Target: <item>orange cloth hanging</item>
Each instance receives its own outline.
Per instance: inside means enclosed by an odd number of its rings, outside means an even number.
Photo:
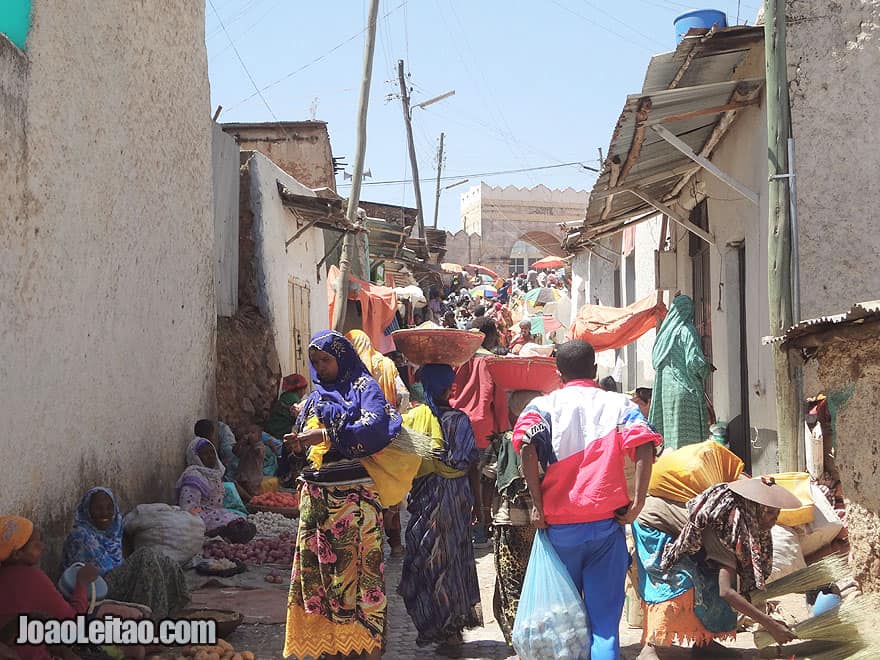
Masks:
[[[350,285],[348,300],[360,302],[362,313],[362,326],[374,346],[381,346],[385,330],[391,323],[397,311],[397,295],[393,289],[368,282],[350,275],[349,277]],[[335,266],[331,266],[327,276],[329,313],[328,327],[332,326],[333,313],[336,303],[336,292],[333,285],[339,278],[339,269]]]
[[[575,321],[568,334],[568,338],[584,340],[590,343],[597,352],[605,350],[620,348],[634,341],[650,330],[655,328],[665,318],[667,311],[665,304],[656,302],[656,296],[653,294],[628,306],[621,308],[596,305],[584,305],[579,311]]]

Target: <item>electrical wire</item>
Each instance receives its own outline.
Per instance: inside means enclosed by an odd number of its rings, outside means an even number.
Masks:
[[[630,38],[608,27],[601,24],[593,19],[586,16],[564,5],[557,0],[551,0],[551,2],[567,12],[615,36],[623,40],[652,54],[656,54],[653,49],[637,43],[632,43]]]
[[[572,162],[532,167],[528,168],[515,169],[487,172],[441,176],[439,180],[455,180],[465,178],[485,177],[508,174],[512,174],[551,169],[564,167],[577,166],[585,170],[594,172],[598,172],[597,169],[590,167],[579,161]],[[396,180],[371,182],[363,182],[362,185],[390,185],[411,184],[413,179]],[[436,181],[436,177],[420,177],[418,181],[425,182]],[[338,185],[346,186],[351,185],[350,183],[342,183]]]
[[[605,15],[614,21],[622,25],[631,31],[653,44],[659,46],[664,50],[667,48],[667,44],[661,42],[654,36],[645,33],[634,27],[631,22],[624,21],[607,11],[603,9],[589,0],[581,0],[586,4],[595,10]]]
[[[224,23],[214,7],[213,0],[207,0],[220,23],[221,27],[225,33],[234,52],[248,78],[269,112],[275,121],[288,138],[287,133],[280,121],[257,85],[255,81],[232,39]]]
[[[338,44],[323,54],[267,85],[261,88],[256,89],[256,92],[243,99],[227,108],[227,112],[247,102],[271,88],[276,86],[326,58],[333,53],[365,33],[370,28],[368,26]],[[379,20],[384,20],[389,16],[406,5],[409,0],[404,0],[401,3],[383,15]]]
[[[236,39],[239,40],[250,32],[266,18],[275,11],[275,9],[285,0],[278,0],[262,15],[256,21],[243,31],[236,36]],[[220,57],[232,47],[228,45],[220,51],[209,58],[209,62],[214,61]]]

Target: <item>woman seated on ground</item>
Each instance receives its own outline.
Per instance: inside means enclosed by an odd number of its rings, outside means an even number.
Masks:
[[[123,520],[115,497],[109,489],[98,487],[90,490],[84,495],[76,510],[74,526],[64,543],[62,565],[62,571],[78,562],[95,565],[108,586],[108,599],[149,606],[154,619],[163,619],[183,608],[189,602],[189,595],[182,569],[178,563],[152,548],[141,548],[124,558],[123,553]]]
[[[694,642],[693,655],[715,658],[740,657],[713,640],[735,639],[738,611],[763,625],[781,645],[795,638],[791,630],[752,605],[747,596],[750,591],[763,588],[772,568],[772,541],[770,532],[781,508],[798,508],[799,501],[783,488],[768,480],[757,478],[715,485],[686,504],[650,496],[632,527],[638,572],[638,592],[645,605],[642,660],[658,660],[654,646],[668,646],[677,640],[681,643]],[[739,578],[740,592],[736,587]]]
[[[0,595],[0,641],[13,649],[21,660],[48,660],[55,657],[76,658],[68,649],[50,649],[45,645],[18,645],[14,642],[18,637],[18,615],[33,614],[54,619],[70,619],[86,614],[89,608],[89,586],[99,575],[98,567],[90,564],[85,565],[78,571],[75,586],[68,602],[56,588],[47,575],[38,567],[43,551],[41,535],[30,520],[16,516],[0,516]]]
[[[179,507],[202,518],[206,525],[206,535],[210,537],[219,536],[233,543],[244,543],[252,539],[256,533],[256,527],[239,514],[223,507],[224,496],[225,492],[223,482],[224,468],[211,441],[197,436],[189,443],[186,453],[187,467],[177,482],[176,491]]]

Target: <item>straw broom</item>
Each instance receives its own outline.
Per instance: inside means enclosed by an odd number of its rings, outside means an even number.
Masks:
[[[758,604],[765,602],[769,599],[792,593],[805,593],[811,589],[838,581],[852,575],[846,557],[842,555],[831,555],[813,564],[767,584],[764,590],[753,590],[749,595],[752,602]]]
[[[851,643],[859,646],[880,645],[880,631],[876,630],[878,614],[880,610],[880,594],[868,594],[854,599],[818,616],[807,619],[791,628],[797,639],[806,640],[822,640],[845,643]],[[774,639],[768,631],[760,630],[754,633],[754,643],[760,649],[776,644]],[[875,658],[877,646],[875,646]]]
[[[406,427],[402,427],[398,435],[393,438],[390,444],[400,450],[406,453],[415,454],[423,458],[431,459],[437,456],[436,452],[432,447],[432,439],[428,436],[413,430]]]

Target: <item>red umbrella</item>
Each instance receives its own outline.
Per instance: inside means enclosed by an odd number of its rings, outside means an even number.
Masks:
[[[483,273],[493,277],[497,279],[500,277],[496,272],[491,269],[481,265],[472,264],[468,264],[468,268],[474,269],[478,273]]]
[[[540,269],[558,268],[565,265],[565,261],[560,257],[556,256],[548,256],[532,264],[531,268]]]

